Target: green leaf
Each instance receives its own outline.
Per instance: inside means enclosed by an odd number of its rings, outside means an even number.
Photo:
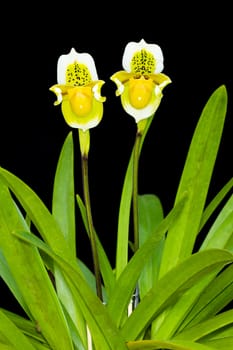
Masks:
[[[232,323],[227,326],[225,326],[221,328],[219,328],[215,331],[208,334],[203,338],[201,338],[202,343],[203,342],[207,340],[219,339],[232,337],[233,335],[233,325]]]
[[[233,186],[233,178],[231,178],[213,199],[208,205],[205,209],[203,213],[200,225],[200,231],[204,226],[213,213],[222,201],[232,188]]]
[[[163,209],[160,201],[158,197],[152,194],[147,194],[138,196],[139,216],[139,247],[141,247],[150,236],[152,234],[155,232],[158,225],[163,219]],[[139,284],[140,298],[143,298],[146,293],[151,289],[153,285],[156,281],[158,277],[159,270],[161,258],[164,242],[164,235],[154,250],[148,262],[144,266],[141,274],[139,278]]]
[[[7,345],[13,349],[18,350],[35,350],[34,346],[33,346],[27,338],[11,321],[0,309],[0,348],[4,350],[3,340],[6,346]]]
[[[0,167],[0,177],[5,184],[9,187],[19,201],[22,206],[34,224],[40,234],[43,238],[52,248],[56,252],[62,256],[67,260],[74,259],[71,253],[68,245],[63,233],[60,228],[57,222],[45,205],[35,192],[26,184],[20,179],[16,176],[8,171]]]
[[[103,278],[104,286],[108,295],[110,294],[113,289],[115,285],[115,277],[111,267],[110,263],[102,245],[96,232],[95,231],[96,237],[96,241],[99,259],[101,274]],[[84,225],[86,229],[86,233],[88,234],[89,233],[87,221],[86,210],[85,206],[82,200],[79,195],[76,195],[77,201],[80,211]]]
[[[192,326],[218,313],[225,307],[233,300],[233,266],[232,264],[227,267],[212,280],[201,294],[191,311],[188,315],[185,320],[182,324],[181,329]]]
[[[113,350],[111,349],[128,350],[115,324],[111,318],[105,305],[100,300],[92,290],[84,278],[75,264],[71,261],[67,262],[61,257],[54,253],[47,244],[46,244],[37,237],[33,235],[29,235],[24,232],[19,232],[14,234],[19,238],[37,247],[52,258],[61,269],[74,295],[79,302],[79,304],[89,328],[96,348],[104,350]]]
[[[3,253],[1,247],[0,250],[0,275],[18,302],[21,307],[29,316],[30,312],[25,301],[19,288],[14,278]]]
[[[201,343],[212,347],[215,349],[228,350],[233,348],[233,325],[232,323],[228,325],[220,328],[215,331],[208,334],[199,340]]]
[[[24,335],[28,337],[28,338],[35,348],[32,349],[46,350],[51,349],[40,332],[39,333],[33,322],[18,315],[12,312],[2,309],[0,309],[15,325]],[[85,350],[85,349],[79,336],[77,333],[77,330],[75,326],[70,318],[68,314],[66,314],[67,321],[68,323],[75,349],[80,350]]]
[[[27,230],[27,224],[23,221],[18,209],[15,204],[6,186],[0,180],[0,202],[5,204],[0,207],[0,246],[10,270],[20,291],[30,313],[29,317],[38,325],[43,335],[54,350],[63,348],[72,350],[73,348],[71,339],[67,324],[63,313],[61,305],[58,300],[57,296],[42,260],[37,249],[26,243],[18,240],[12,233],[20,230]],[[56,334],[60,335],[59,339]]]
[[[129,232],[130,214],[132,194],[133,182],[132,184],[133,178],[133,152],[132,150],[125,176],[121,196],[119,211],[118,222],[117,238],[116,261],[116,278],[117,280],[121,273],[124,269],[128,262],[128,250]],[[151,116],[147,121],[147,123],[141,139],[141,143],[139,152],[141,153],[141,151],[145,138],[150,126],[154,116]]]
[[[66,138],[61,151],[56,170],[54,182],[52,204],[52,213],[56,221],[57,221],[67,243],[70,252],[74,259],[76,259],[76,239],[75,216],[75,202],[74,179],[74,156],[72,132],[70,132]],[[68,288],[60,271],[55,266],[55,271],[54,271],[56,283],[57,293],[64,306],[67,310],[74,323],[78,328],[84,343],[86,340],[86,328],[77,300],[74,300],[73,296]]]
[[[58,223],[65,237],[69,247],[71,253],[75,258],[76,254],[76,242],[75,219],[75,212],[74,175],[74,164],[73,145],[72,132],[70,132],[67,137],[64,143],[62,148],[57,166],[54,183],[52,203],[52,211],[53,215]]]
[[[202,341],[202,344],[206,345],[210,347],[212,348],[210,349],[215,349],[220,350],[218,349],[224,350],[228,350],[233,349],[233,336],[229,337],[228,337],[220,339],[206,340],[208,341]]]
[[[146,327],[158,316],[163,312],[165,308],[175,301],[177,301],[180,296],[202,278],[209,275],[214,270],[218,267],[222,267],[227,264],[231,263],[233,260],[233,255],[225,250],[214,249],[196,253],[186,259],[171,270],[159,280],[155,287],[143,298],[129,318],[126,321],[121,330],[123,337],[127,340],[135,340]]]
[[[159,330],[156,326],[156,337],[160,339],[173,335],[177,328],[182,329],[186,324],[192,320],[194,323],[209,313],[213,315],[214,310],[220,311],[227,303],[231,301],[231,293],[233,285],[231,285],[233,277],[233,271],[230,267],[220,274],[219,269],[206,279],[202,280],[189,291],[182,296],[177,304],[173,306],[171,310],[164,315],[162,322],[160,321]],[[233,250],[233,195],[224,206],[206,238],[203,245],[200,250],[215,248]],[[201,309],[196,308],[198,304]],[[191,313],[189,315],[190,309],[192,309]],[[217,274],[219,274],[217,278],[215,278]],[[202,301],[200,305],[200,300]]]
[[[46,242],[50,245],[52,249],[65,259],[68,261],[72,260],[76,261],[74,254],[72,254],[68,243],[65,236],[56,220],[38,196],[33,190],[20,179],[8,171],[0,167],[0,176],[2,180],[11,190],[19,201],[22,206],[44,240]],[[56,282],[58,295],[64,305],[68,307],[76,324],[79,326],[79,330],[82,335],[83,342],[85,341],[86,331],[80,312],[78,308],[78,303],[74,301],[67,287],[63,277],[58,268],[55,265],[54,272]]]
[[[217,266],[213,271],[203,278],[198,281],[190,288],[180,296],[176,303],[172,305],[157,319],[152,323],[151,332],[151,337],[158,339],[169,339],[181,329],[183,328],[187,317],[194,308],[203,292],[203,290],[207,289],[211,282],[220,271],[221,271],[222,267]]]
[[[180,298],[179,302],[174,305],[170,311],[163,315],[162,323],[160,319],[159,330],[156,326],[156,337],[161,339],[165,337],[171,337],[177,329],[177,328],[182,329],[190,322],[195,323],[210,314],[211,315],[220,310],[230,302],[232,298],[232,284],[233,275],[231,266],[222,273],[221,274],[219,269],[206,279],[202,280]],[[233,202],[231,197],[225,205],[219,215],[219,216],[213,225],[203,245],[200,250],[215,248],[226,249],[233,248]],[[217,274],[219,274],[217,278],[215,278]]]
[[[184,205],[185,197],[183,199],[164,219],[143,245],[143,246],[139,248],[133,256],[116,282],[113,292],[109,298],[108,308],[111,315],[118,327],[119,327],[124,315],[125,315],[127,310],[128,304],[131,298],[133,291],[143,268],[157,247],[160,243],[162,238],[167,231],[169,226],[172,225],[179,215]]]
[[[186,329],[173,338],[174,340],[178,340],[178,339],[195,341],[199,340],[207,335],[208,335],[217,330],[229,325],[233,324],[233,310],[228,310],[202,322],[198,323],[198,324]]]
[[[177,350],[213,350],[213,348],[209,347],[209,346],[198,343],[187,341],[179,340],[181,341],[165,340],[143,340],[141,341],[131,341],[127,343],[128,349],[131,350],[152,350],[156,349]]]
[[[165,244],[161,267],[160,276],[164,275],[168,270],[175,266],[178,262],[191,254],[193,249],[196,237],[198,233],[212,174],[220,143],[225,119],[227,104],[227,95],[225,86],[219,86],[210,97],[202,112],[201,116],[195,130],[189,150],[182,175],[180,181],[175,202],[179,201],[180,197],[187,193],[189,199],[186,203],[185,209],[176,224],[169,230]]]
[[[217,218],[210,229],[200,249],[200,250],[214,248],[218,247],[227,249],[233,252],[233,194],[231,196],[219,214]]]
[[[46,345],[48,348],[48,344],[45,339],[42,335],[38,330],[34,322],[30,321],[29,319],[25,319],[25,318],[10,311],[4,309],[0,309],[0,310],[22,333],[30,339],[30,341],[33,339],[38,342],[42,344],[42,343]]]
[[[84,346],[84,343],[82,339],[78,330],[80,327],[75,324],[74,323],[70,315],[65,308],[64,311],[69,328],[72,339],[74,346],[75,349],[80,350],[85,350],[89,347],[88,346],[86,343]],[[86,321],[85,323],[85,328],[87,332],[86,325]]]

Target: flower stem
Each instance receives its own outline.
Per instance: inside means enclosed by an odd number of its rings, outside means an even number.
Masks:
[[[132,194],[133,214],[133,218],[134,240],[134,253],[138,250],[139,246],[139,223],[138,202],[138,182],[139,164],[139,160],[141,148],[143,141],[148,130],[151,122],[153,118],[153,116],[149,120],[147,119],[143,119],[137,123],[137,128],[134,146],[133,171],[133,187]]]
[[[133,208],[133,218],[134,238],[134,253],[136,252],[139,247],[139,227],[138,206],[138,178],[139,158],[139,154],[141,139],[142,134],[138,129],[137,131],[135,140],[134,151],[133,172],[133,192],[132,196]]]
[[[134,148],[133,169],[133,190],[132,194],[133,214],[133,219],[134,241],[134,254],[139,248],[139,222],[138,199],[138,185],[139,161],[141,145],[142,141],[142,137],[147,124],[147,120],[141,120],[137,125],[137,130],[135,140]],[[132,310],[134,310],[137,306],[139,302],[139,287],[137,282],[132,300]]]
[[[84,198],[86,209],[87,219],[88,225],[89,237],[91,245],[92,255],[93,259],[94,271],[96,282],[96,286],[97,296],[103,301],[101,282],[101,278],[97,248],[96,240],[93,222],[92,215],[90,197],[89,189],[88,164],[88,153],[89,147],[85,148],[85,144],[89,144],[89,130],[84,132],[81,130],[79,130],[79,137],[81,153],[82,174]]]

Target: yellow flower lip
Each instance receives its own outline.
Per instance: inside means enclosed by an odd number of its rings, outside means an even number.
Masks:
[[[98,125],[102,118],[103,112],[103,102],[107,99],[101,95],[101,89],[104,81],[98,79],[98,77],[94,61],[91,55],[87,53],[78,53],[72,48],[69,54],[60,56],[58,60],[57,71],[57,76],[58,84],[53,85],[50,90],[56,95],[57,99],[54,103],[54,105],[62,104],[62,112],[65,120],[70,127],[87,130]]]
[[[81,117],[86,115],[91,112],[92,104],[92,92],[90,87],[75,87],[77,88],[69,89],[68,92],[68,96],[71,106],[73,112],[79,117]]]
[[[142,39],[139,43],[131,42],[126,45],[123,56],[122,63],[124,70],[115,73],[109,78],[117,85],[116,96],[120,96],[122,105],[126,112],[133,117],[137,123],[141,120],[148,118],[153,115],[159,106],[163,95],[162,92],[165,86],[171,83],[171,79],[166,75],[160,72],[163,70],[163,56],[161,48],[155,44],[148,44]]]
[[[153,82],[150,78],[146,80],[143,76],[139,79],[133,79],[133,78],[129,80],[129,98],[131,103],[134,108],[139,109],[145,108],[150,101],[153,89]]]

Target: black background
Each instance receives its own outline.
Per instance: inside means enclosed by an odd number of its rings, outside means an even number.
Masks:
[[[130,41],[140,41],[143,37],[146,42],[159,44],[164,54],[164,73],[170,77],[173,82],[164,89],[164,96],[146,139],[140,160],[139,193],[155,193],[161,200],[165,215],[172,208],[179,180],[193,132],[203,107],[214,90],[222,84],[226,85],[229,101],[226,122],[209,194],[210,200],[232,176],[233,95],[232,42],[232,21],[230,17],[231,9],[222,2],[218,7],[188,3],[184,5],[152,2],[136,3],[123,3],[99,4],[71,2],[58,4],[51,2],[50,6],[42,8],[35,4],[25,9],[27,14],[19,17],[12,25],[3,44],[2,57],[2,112],[0,132],[0,165],[17,175],[30,186],[50,209],[53,181],[57,162],[62,145],[67,135],[71,130],[64,120],[60,108],[53,105],[56,97],[48,88],[57,82],[57,59],[62,54],[67,54],[73,46],[79,52],[88,52],[94,57],[99,78],[106,81],[101,93],[108,98],[104,105],[104,116],[99,126],[91,130],[91,147],[89,157],[90,189],[94,223],[97,231],[111,261],[114,262],[117,221],[120,193],[127,164],[134,141],[136,128],[134,120],[123,111],[119,98],[115,97],[115,84],[109,80],[111,75],[122,68],[122,55],[126,44]],[[77,228],[77,253],[84,261],[90,264],[90,252],[81,224]],[[82,196],[79,147],[77,141],[77,131],[74,129],[76,190]]]

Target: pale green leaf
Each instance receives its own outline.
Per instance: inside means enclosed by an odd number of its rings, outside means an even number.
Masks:
[[[37,237],[23,232],[19,232],[14,234],[24,241],[28,242],[37,247],[47,254],[59,265],[65,276],[73,293],[79,301],[79,304],[89,328],[96,348],[100,348],[103,350],[111,350],[116,348],[120,350],[126,350],[127,348],[115,324],[109,314],[105,305],[100,300],[92,290],[77,267],[72,261],[68,262],[65,261],[51,250],[49,246],[42,241]]]
[[[201,230],[213,213],[222,201],[233,187],[233,178],[231,178],[225,185],[217,194],[213,199],[208,205],[205,209],[203,213],[200,225],[200,230]]]
[[[192,326],[208,318],[213,316],[219,312],[230,303],[233,299],[233,266],[232,264],[228,266],[212,280],[201,294],[195,304],[191,311],[186,318],[181,327],[181,329]]]
[[[233,251],[233,194],[226,203],[211,227],[203,243],[200,248],[200,250],[214,248],[219,247],[227,249]]]
[[[27,230],[27,223],[22,221],[22,217],[12,198],[6,186],[0,180],[0,202],[5,204],[0,207],[0,246],[13,277],[27,306],[33,321],[39,326],[43,335],[54,350],[60,350],[61,347],[72,350],[73,348],[67,324],[60,304],[55,291],[42,260],[37,249],[26,243],[18,240],[12,233],[21,230]],[[57,334],[60,334],[61,340],[58,339]]]
[[[163,219],[163,209],[160,201],[158,197],[152,194],[138,195],[139,219],[139,247],[141,247],[150,236],[152,234],[155,232],[158,225]],[[139,288],[140,298],[143,298],[146,293],[151,289],[153,285],[156,281],[158,277],[159,269],[161,258],[162,251],[164,243],[164,235],[159,244],[155,247],[154,251],[148,261],[144,266],[139,279]]]
[[[225,86],[221,86],[212,93],[204,108],[194,133],[178,188],[175,203],[187,192],[189,200],[187,201],[183,212],[176,224],[169,230],[165,244],[160,273],[161,276],[183,259],[191,254],[194,246],[195,240],[199,231],[200,224],[210,183],[218,151],[220,143],[226,114],[227,102],[227,94]]]
[[[208,315],[214,315],[215,312],[219,311],[232,300],[232,291],[233,271],[231,265],[215,279],[216,275],[221,271],[217,270],[206,279],[202,281],[202,280],[180,298],[179,302],[175,305],[167,312],[163,315],[162,325],[160,319],[160,325],[155,327],[156,329],[156,336],[160,338],[171,336],[178,329],[176,328],[182,329],[190,322],[194,324],[203,319]],[[205,241],[200,250],[214,248],[228,249],[233,248],[233,198],[232,195],[221,211],[217,219],[213,225]]]
[[[132,194],[133,180],[133,150],[132,152],[129,161],[127,169],[125,174],[123,186],[121,195],[119,211],[118,220],[117,240],[116,255],[116,278],[117,280],[121,273],[124,269],[128,262],[128,252],[129,234],[130,214]],[[154,116],[151,116],[147,121],[146,127],[142,135],[139,153],[140,154],[146,135],[153,120]]]
[[[96,241],[99,258],[100,267],[101,273],[103,279],[104,285],[107,295],[110,294],[113,289],[115,285],[115,277],[108,258],[102,245],[96,232],[95,231],[96,237]],[[87,222],[86,209],[84,204],[82,200],[78,194],[76,197],[77,198],[77,202],[79,207],[83,222],[86,229],[86,230],[87,235],[89,231]],[[105,298],[107,297],[105,294]]]
[[[14,194],[28,215],[40,234],[43,238],[45,242],[48,242],[52,249],[68,260],[74,259],[73,255],[70,252],[69,247],[65,238],[57,222],[43,202],[33,190],[19,178],[10,172],[0,167],[0,176],[2,180],[10,189]]]
[[[1,248],[0,249],[0,275],[1,277],[4,281],[15,298],[21,306],[24,311],[28,314],[30,314],[30,312],[19,288],[18,287],[13,275],[12,274],[11,270],[10,270],[8,265]]]
[[[178,300],[178,298],[198,281],[208,275],[219,266],[221,267],[232,262],[233,260],[233,255],[225,250],[215,249],[196,253],[186,259],[175,267],[160,279],[154,288],[143,298],[129,318],[126,321],[121,330],[123,337],[128,340],[135,340],[146,327],[170,304]]]
[[[57,166],[56,171],[54,182],[52,202],[52,213],[58,223],[65,237],[72,255],[76,257],[76,242],[75,219],[75,204],[74,181],[74,164],[73,145],[72,132],[70,132],[66,138],[61,151]]]
[[[74,156],[72,132],[70,132],[66,138],[59,156],[54,182],[52,202],[52,213],[59,225],[69,247],[69,250],[73,257],[76,258],[76,236],[75,213],[75,201],[74,178]],[[78,328],[84,343],[86,342],[86,328],[77,300],[76,301],[66,284],[62,275],[59,270],[55,267],[55,274],[57,293],[67,311],[74,323]]]
[[[151,337],[159,339],[169,339],[177,332],[183,327],[190,312],[192,312],[199,299],[202,294],[203,290],[207,289],[210,283],[221,270],[223,268],[218,266],[203,279],[198,280],[198,281],[182,295],[180,297],[177,302],[172,305],[161,315],[152,323],[151,332]]]
[[[210,347],[213,349],[222,350],[229,350],[233,349],[233,336],[229,337],[227,337],[220,339],[216,339],[205,341],[201,341],[201,343]]]
[[[0,174],[1,178],[15,195],[26,212],[28,216],[37,229],[39,233],[43,238],[51,247],[52,249],[65,259],[69,261],[77,258],[72,254],[68,243],[58,223],[42,201],[34,191],[19,178],[3,168],[0,168]],[[86,332],[82,318],[78,306],[78,304],[73,298],[59,269],[55,266],[54,271],[56,282],[58,295],[64,305],[69,308],[75,323],[79,324],[79,330],[83,335],[83,341],[85,341]]]
[[[19,350],[23,350],[21,349],[28,350],[35,350],[33,346],[24,334],[16,327],[14,323],[12,323],[10,319],[0,310],[0,348],[2,349],[1,341],[2,341],[2,343],[4,338],[5,345],[12,346],[12,349]]]
[[[233,323],[230,323],[229,325],[219,328],[213,332],[209,333],[203,337],[201,338],[201,342],[205,342],[205,341],[221,339],[226,338],[233,337]]]
[[[34,339],[38,342],[47,346],[48,346],[48,344],[45,339],[42,335],[37,329],[34,322],[10,311],[4,309],[0,309],[0,310],[16,327],[25,335],[31,340]]]
[[[233,324],[233,310],[228,310],[204,321],[199,323],[198,324],[186,329],[182,332],[176,335],[173,339],[178,340],[178,339],[195,341],[199,340],[207,335],[208,335],[217,330]]]
[[[128,349],[131,350],[153,350],[157,349],[162,350],[160,349],[173,350],[214,350],[210,347],[202,344],[189,341],[185,341],[181,340],[180,341],[166,340],[144,340],[140,341],[131,341],[127,343]]]
[[[131,259],[118,279],[115,287],[113,292],[109,298],[108,308],[111,315],[115,321],[118,327],[121,322],[123,317],[126,313],[127,308],[136,284],[138,280],[140,274],[144,266],[155,250],[160,243],[162,238],[167,231],[169,226],[173,224],[179,215],[183,208],[185,199],[183,199],[162,221],[159,225],[143,245],[143,246],[138,249]]]

